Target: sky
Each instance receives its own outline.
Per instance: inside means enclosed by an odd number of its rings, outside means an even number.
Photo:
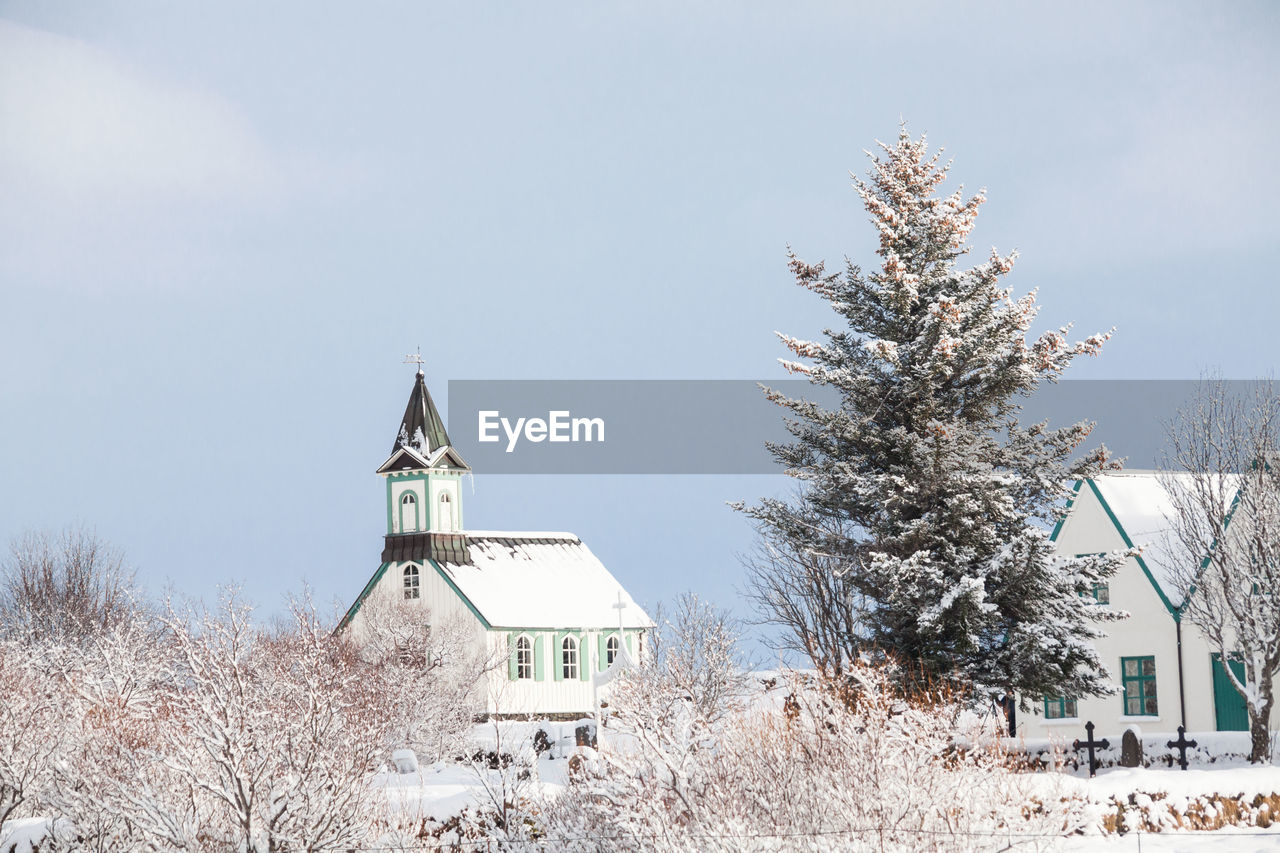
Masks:
[[[1264,3],[545,3],[0,3],[0,538],[82,523],[123,548],[149,589],[205,598],[234,581],[269,614],[307,582],[320,602],[350,603],[376,566],[386,519],[382,483],[373,473],[390,448],[414,375],[401,359],[420,346],[432,392],[443,405],[450,379],[779,379],[777,331],[814,338],[835,316],[788,276],[786,247],[808,260],[873,262],[875,236],[848,178],[867,169],[865,150],[896,136],[901,120],[953,157],[952,182],[989,192],[972,243],[1022,253],[1008,283],[1021,293],[1038,287],[1043,328],[1073,321],[1081,335],[1117,327],[1102,356],[1072,368],[1072,378],[1194,378],[1209,369],[1237,379],[1273,374],[1280,358],[1276,139],[1280,137],[1280,7]],[[725,502],[786,492],[786,478],[761,476],[496,476],[477,471],[464,496],[469,528],[576,531],[640,602],[654,604],[690,589],[747,618],[738,556],[752,547],[752,530]]]

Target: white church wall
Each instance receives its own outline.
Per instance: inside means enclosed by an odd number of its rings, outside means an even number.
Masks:
[[[562,665],[560,641],[566,632],[546,630],[511,631],[495,630],[490,633],[490,650],[506,661],[512,653],[512,642],[520,636],[528,636],[541,651],[541,658],[535,666],[535,672],[541,672],[542,679],[512,679],[507,665],[492,671],[489,680],[489,711],[502,715],[582,714],[587,716],[593,712],[599,695],[592,676],[602,671],[601,638],[618,634],[616,630],[573,631],[574,635],[581,638],[579,645],[579,673],[577,678],[556,680],[555,674]],[[640,635],[627,630],[625,643],[635,657],[642,643]],[[588,668],[583,679],[583,666]]]

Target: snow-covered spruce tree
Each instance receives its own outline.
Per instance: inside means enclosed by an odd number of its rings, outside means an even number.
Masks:
[[[1047,424],[1018,425],[1021,401],[1043,381],[1055,381],[1077,354],[1096,354],[1110,333],[1068,343],[1069,326],[1027,339],[1037,309],[1034,292],[1015,299],[1001,281],[1017,255],[996,253],[967,270],[959,266],[984,195],[936,194],[950,168],[903,128],[895,145],[881,144],[867,181],[853,180],[879,234],[879,268],[867,275],[850,261],[840,274],[789,256],[798,284],[826,299],[845,324],[815,343],[778,334],[799,360],[783,360],[784,367],[840,394],[835,410],[767,389],[768,397],[786,409],[793,442],[769,446],[773,455],[802,486],[796,501],[767,499],[755,506],[736,505],[755,520],[767,548],[822,556],[839,573],[853,646],[895,656],[915,678],[958,680],[983,693],[1080,696],[1108,692],[1093,644],[1098,631],[1079,593],[1113,573],[1121,561],[1116,557],[1056,558],[1047,530],[1064,509],[1071,478],[1091,475],[1110,465],[1104,448],[1074,462],[1071,455],[1093,428],[1087,422],[1050,430]]]

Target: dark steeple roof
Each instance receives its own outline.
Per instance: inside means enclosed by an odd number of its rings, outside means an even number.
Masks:
[[[424,373],[420,370],[416,375],[414,385],[392,450],[393,454],[402,447],[410,448],[425,458],[440,448],[451,444],[441,417],[425,385]]]

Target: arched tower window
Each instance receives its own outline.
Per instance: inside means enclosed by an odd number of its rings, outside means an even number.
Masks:
[[[416,532],[419,528],[419,520],[416,496],[411,492],[405,492],[402,496],[400,502],[400,526],[401,532]]]
[[[516,649],[516,669],[517,679],[522,680],[532,679],[534,674],[533,647],[531,640],[526,636],[522,636],[517,640]]]
[[[454,529],[454,518],[451,493],[448,491],[442,491],[439,497],[439,529],[443,532],[452,532]]]
[[[418,599],[420,596],[420,579],[418,566],[413,565],[407,565],[403,571],[403,579],[404,599]]]
[[[566,680],[577,679],[579,675],[578,647],[576,639],[572,637],[565,637],[562,643],[562,678]]]
[[[613,635],[608,638],[606,646],[606,665],[611,665],[616,658],[620,649],[620,641],[618,635]]]

